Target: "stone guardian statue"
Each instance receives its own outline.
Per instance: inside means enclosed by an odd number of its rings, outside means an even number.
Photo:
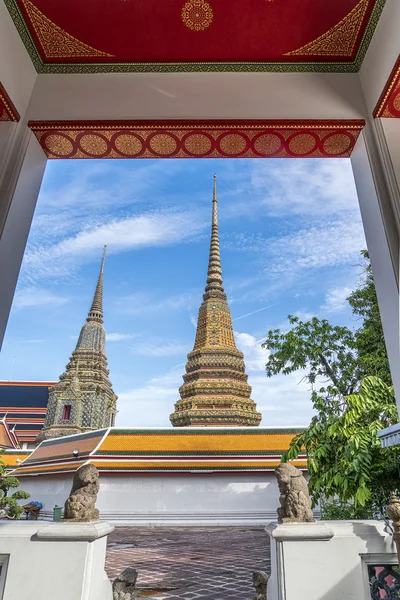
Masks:
[[[133,600],[135,597],[135,586],[138,573],[135,569],[131,568],[126,568],[113,582],[112,586],[113,594],[113,600]]]
[[[95,507],[97,496],[99,489],[99,473],[96,467],[91,464],[87,464],[80,467],[76,472],[73,479],[73,483],[69,498],[66,500],[64,508],[64,521],[89,522],[97,521],[99,518],[99,511]]]
[[[254,596],[253,600],[267,600],[267,588],[269,577],[269,575],[263,571],[254,571],[252,577],[253,585],[256,591],[256,595]]]
[[[303,522],[315,522],[312,511],[312,505],[308,489],[308,484],[301,471],[289,463],[282,463],[275,471],[279,486],[281,507],[277,509],[278,519],[278,523]]]

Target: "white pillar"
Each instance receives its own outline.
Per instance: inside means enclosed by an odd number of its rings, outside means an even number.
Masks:
[[[267,595],[269,600],[348,600],[352,598],[363,599],[370,598],[368,565],[396,565],[398,561],[393,536],[385,530],[385,522],[371,520],[367,521],[326,521],[311,523],[288,523],[280,524],[272,523],[266,527],[266,531],[270,538],[271,548],[271,572]]]
[[[18,122],[0,122],[0,129],[0,302],[0,348],[1,346],[22,259],[31,222],[46,162],[45,156],[38,143],[26,125],[28,108],[37,78],[37,73],[4,3],[0,1],[0,80],[22,119]]]
[[[107,537],[115,528],[104,522],[82,523],[67,522],[61,523],[46,523],[39,521],[24,521],[10,522],[0,521],[0,559],[2,566],[0,585],[0,593],[3,600],[54,600],[113,600],[112,586],[105,572],[105,565]]]
[[[371,120],[366,126],[356,145],[351,158],[352,165],[367,245],[370,257],[392,377],[398,408],[400,415],[400,393],[399,308],[399,223],[397,207],[400,206],[398,186],[393,175],[392,163],[376,123]]]
[[[389,167],[391,174],[392,185],[394,189],[395,207],[397,221],[400,223],[400,146],[400,118],[380,118],[375,120],[375,126],[380,139],[382,140],[382,145],[387,155],[387,159],[389,163]]]
[[[4,335],[26,244],[37,200],[47,160],[43,151],[32,132],[25,126],[10,152],[13,160],[8,161],[7,175],[0,186],[0,205],[3,209],[4,224],[0,236],[0,266],[1,282],[0,305],[0,347],[3,340]]]

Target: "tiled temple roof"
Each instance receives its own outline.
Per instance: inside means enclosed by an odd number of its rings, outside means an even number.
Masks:
[[[34,442],[36,438],[43,426],[47,408],[49,388],[55,385],[55,382],[16,381],[0,381],[0,418],[6,415],[8,425],[14,432],[19,442]]]
[[[35,476],[57,473],[73,472],[83,464],[88,463],[94,464],[101,473],[182,472],[213,472],[272,471],[279,465],[282,453],[288,449],[291,439],[303,428],[193,427],[182,428],[134,428],[126,429],[112,428],[45,441],[12,473],[18,476]],[[303,469],[308,465],[304,454],[292,463]]]

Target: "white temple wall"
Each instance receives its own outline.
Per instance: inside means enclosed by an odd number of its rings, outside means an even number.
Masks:
[[[120,525],[126,524],[147,525],[254,525],[264,524],[276,519],[276,510],[279,505],[279,493],[275,475],[271,473],[195,473],[174,474],[100,475],[100,490],[97,503],[101,519]],[[52,519],[53,508],[56,504],[62,506],[69,495],[72,483],[72,476],[20,477],[21,488],[30,493],[32,499],[43,503],[41,518]]]
[[[69,120],[169,119],[359,119],[364,117],[365,105],[358,74],[302,73],[190,73],[126,74],[94,74],[86,75],[64,74],[38,75],[29,109],[29,120]]]

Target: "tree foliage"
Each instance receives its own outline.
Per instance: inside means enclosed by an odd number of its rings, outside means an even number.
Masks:
[[[17,489],[20,485],[19,480],[15,477],[6,475],[4,464],[0,459],[0,510],[4,510],[6,513],[8,518],[18,519],[25,510],[19,505],[18,500],[27,499],[31,496],[26,492],[22,490],[17,490],[10,494],[10,490]]]
[[[362,371],[366,375],[375,375],[379,377],[387,384],[391,386],[391,381],[389,365],[375,288],[373,280],[372,271],[367,252],[363,250],[362,255],[364,258],[364,271],[365,279],[364,284],[360,286],[352,292],[348,299],[350,305],[354,316],[362,320],[362,326],[356,331],[354,335],[357,347],[359,365]]]
[[[305,323],[296,317],[289,316],[290,330],[283,333],[279,330],[270,331],[264,346],[271,351],[266,368],[267,375],[271,377],[279,373],[287,374],[301,370],[311,389],[311,397],[315,413],[308,428],[303,432],[295,436],[282,460],[293,460],[305,449],[307,454],[310,490],[314,503],[324,498],[337,498],[339,502],[353,504],[355,511],[364,506],[369,513],[382,511],[390,493],[400,487],[398,458],[400,454],[396,448],[382,449],[377,434],[379,430],[397,422],[397,413],[377,300],[368,255],[363,253],[365,260],[365,275],[362,285],[351,294],[348,301],[356,318],[361,319],[361,326],[354,332],[347,327],[336,326],[315,317]]]

